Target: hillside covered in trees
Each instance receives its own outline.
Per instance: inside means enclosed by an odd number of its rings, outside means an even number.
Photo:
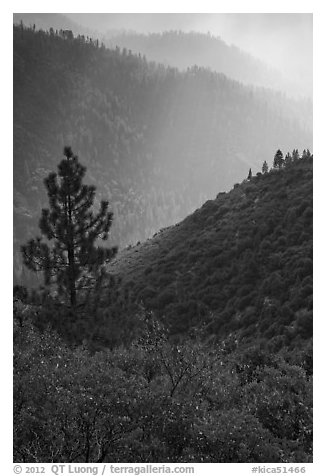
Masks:
[[[75,314],[53,296],[45,294],[30,295],[22,288],[15,289],[14,324],[14,462],[216,462],[293,462],[312,462],[312,156],[306,149],[300,156],[295,149],[292,154],[275,153],[274,168],[249,177],[226,194],[222,192],[174,227],[163,230],[151,240],[121,253],[109,267],[111,278],[103,292]]]
[[[275,89],[284,92],[291,97],[305,97],[310,98],[306,105],[311,115],[312,105],[312,64],[307,56],[307,51],[303,52],[305,68],[297,69],[297,63],[288,64],[285,70],[278,64],[277,70],[270,66],[271,53],[267,51],[263,62],[247,52],[248,43],[243,45],[233,30],[239,34],[243,28],[247,29],[245,17],[252,22],[250,28],[250,36],[260,34],[258,25],[263,25],[264,34],[262,38],[267,47],[265,39],[269,37],[273,47],[278,39],[287,50],[294,40],[291,30],[291,14],[287,19],[287,27],[285,17],[271,20],[271,16],[260,14],[252,15],[250,20],[243,14],[224,15],[223,20],[217,15],[217,23],[200,31],[196,31],[196,14],[188,14],[188,26],[183,14],[183,20],[176,14],[169,15],[170,27],[160,21],[161,14],[136,15],[132,19],[132,14],[103,14],[92,22],[87,14],[82,15],[45,13],[16,13],[13,17],[14,23],[18,24],[22,21],[26,26],[46,30],[51,28],[71,30],[75,36],[80,35],[97,38],[110,48],[120,47],[145,56],[148,60],[183,69],[196,65],[220,72],[243,83]],[[304,45],[304,38],[309,41],[305,23],[297,26],[301,44]],[[215,33],[209,32],[211,26]],[[227,23],[233,34],[228,31]],[[223,26],[216,26],[223,21]]]
[[[267,90],[247,87],[220,74],[196,66],[183,72],[151,62],[124,49],[107,49],[97,41],[83,36],[74,37],[70,31],[37,31],[21,26],[14,26],[14,274],[16,282],[26,282],[19,251],[22,240],[35,234],[38,218],[45,199],[43,180],[55,166],[64,145],[69,143],[87,166],[89,180],[97,186],[99,199],[109,199],[114,212],[114,222],[110,242],[121,247],[147,238],[161,228],[177,222],[221,190],[227,190],[247,174],[249,167],[256,171],[264,160],[269,160],[270,152],[279,147],[284,150],[311,148],[312,138],[301,103],[285,99],[283,95]]]
[[[312,338],[312,155],[305,150],[301,159],[295,149],[277,167],[235,185],[229,193],[219,193],[214,200],[210,200],[183,221],[158,233],[153,239],[121,252],[115,263],[110,264],[110,271],[122,278],[124,283],[131,291],[133,298],[160,316],[173,334],[202,330],[205,335],[221,337],[236,333],[239,340],[264,339],[272,352],[289,345],[295,347]]]
[[[302,89],[306,91],[306,96],[311,96],[311,92],[307,86],[299,85],[300,78],[293,77],[290,81],[281,71],[273,69],[234,45],[228,45],[220,38],[210,34],[205,34],[197,32],[169,31],[158,33],[143,34],[131,31],[113,32],[108,31],[104,39],[105,43],[111,48],[117,45],[121,48],[126,48],[146,56],[147,59],[185,70],[194,65],[210,69],[214,71],[223,73],[227,76],[243,83],[282,91],[287,93],[290,97],[302,94]],[[306,113],[312,107],[308,100],[306,106]]]

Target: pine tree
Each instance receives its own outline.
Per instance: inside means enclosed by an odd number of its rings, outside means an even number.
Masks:
[[[292,157],[290,153],[288,152],[285,157],[285,161],[284,162],[285,166],[289,166],[292,162]]]
[[[293,149],[292,156],[292,161],[294,161],[294,162],[300,159],[300,155],[299,154],[298,149]]]
[[[252,176],[252,171],[250,167],[248,175],[247,180],[251,180]]]
[[[278,149],[274,157],[274,162],[273,164],[274,168],[279,168],[279,169],[283,166],[284,162],[283,154],[281,150],[279,149]]]
[[[268,165],[266,161],[266,159],[263,163],[262,168],[262,173],[265,174],[268,172]]]
[[[73,154],[71,147],[64,147],[64,153],[65,158],[58,164],[58,174],[52,172],[44,181],[48,194],[50,209],[43,209],[39,225],[43,238],[38,237],[31,240],[21,248],[25,265],[34,272],[43,271],[45,285],[55,284],[59,293],[63,295],[73,308],[77,303],[77,291],[83,288],[87,279],[91,276],[97,276],[103,269],[103,265],[115,256],[117,247],[110,248],[98,247],[94,245],[98,237],[106,241],[112,223],[113,213],[108,210],[109,203],[102,200],[99,211],[95,216],[91,210],[95,196],[95,187],[82,184],[87,169],[79,163],[77,156]]]
[[[307,149],[307,157],[309,160],[313,160],[313,154],[309,151],[311,150]]]
[[[312,155],[309,149],[306,150],[305,148],[302,153],[302,160],[308,160],[312,158]]]
[[[306,152],[307,159],[312,159],[313,157],[313,156],[308,148]]]

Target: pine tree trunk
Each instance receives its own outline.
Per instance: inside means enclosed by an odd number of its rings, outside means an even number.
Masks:
[[[68,194],[68,212],[69,234],[68,259],[69,273],[69,281],[70,301],[71,307],[75,308],[76,304],[76,287],[75,280],[76,282],[75,269],[75,264],[74,241],[74,235],[73,230],[72,213],[71,196],[72,195]]]
[[[75,274],[74,263],[75,265],[74,249],[70,248],[68,251],[69,274],[69,279],[70,303],[72,307],[76,307],[76,293],[75,278]]]

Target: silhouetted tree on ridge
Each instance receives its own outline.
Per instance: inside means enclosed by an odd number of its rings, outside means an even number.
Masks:
[[[278,149],[274,157],[274,162],[273,164],[274,168],[278,168],[280,169],[284,164],[284,160],[282,151],[279,149]]]

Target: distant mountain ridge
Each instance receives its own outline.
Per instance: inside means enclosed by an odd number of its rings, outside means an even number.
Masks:
[[[64,14],[52,13],[15,13],[13,17],[15,25],[22,21],[28,27],[35,25],[36,29],[48,30],[52,28],[56,30],[65,29],[71,30],[75,35],[81,34],[103,42],[109,47],[117,47],[129,49],[134,53],[145,55],[148,60],[162,63],[166,66],[172,66],[181,69],[186,69],[196,65],[200,67],[210,68],[214,71],[223,73],[227,76],[246,84],[279,90],[284,92],[290,97],[306,97],[309,101],[311,110],[312,90],[312,84],[296,75],[290,78],[281,71],[267,65],[247,52],[234,45],[228,45],[221,37],[194,31],[186,32],[174,30],[144,34],[135,31],[119,29],[110,29],[110,22],[106,33],[89,28],[74,21]]]
[[[186,69],[194,65],[211,69],[243,83],[282,91],[287,93],[290,97],[305,94],[310,98],[312,94],[308,87],[300,85],[298,81],[294,78],[290,81],[282,72],[267,66],[260,60],[233,45],[227,45],[222,38],[197,32],[167,31],[159,33],[142,34],[130,31],[108,32],[104,41],[110,48],[117,45],[121,48],[131,49],[134,53],[140,53],[145,55],[147,59],[182,69]]]
[[[59,31],[60,29],[67,30],[71,30],[75,35],[82,34],[86,35],[91,36],[95,39],[100,36],[99,32],[93,30],[79,24],[68,18],[66,15],[58,13],[13,13],[13,23],[18,25],[22,22],[26,27],[33,27],[37,30],[41,29],[47,31],[51,28]]]
[[[83,35],[74,38],[64,32],[56,34],[15,26],[14,31],[14,224],[16,277],[23,279],[19,248],[22,240],[37,233],[37,223],[41,210],[47,203],[43,182],[49,172],[55,170],[64,146],[70,144],[88,170],[87,182],[97,186],[99,198],[110,199],[115,214],[111,240],[122,247],[147,238],[160,228],[178,222],[219,190],[226,190],[245,175],[251,166],[256,171],[277,147],[287,150],[310,148],[312,143],[311,130],[303,128],[305,113],[300,103],[286,100],[282,95],[270,91],[247,88],[223,75],[196,67],[185,72],[148,62],[140,57],[119,49],[110,50]]]

